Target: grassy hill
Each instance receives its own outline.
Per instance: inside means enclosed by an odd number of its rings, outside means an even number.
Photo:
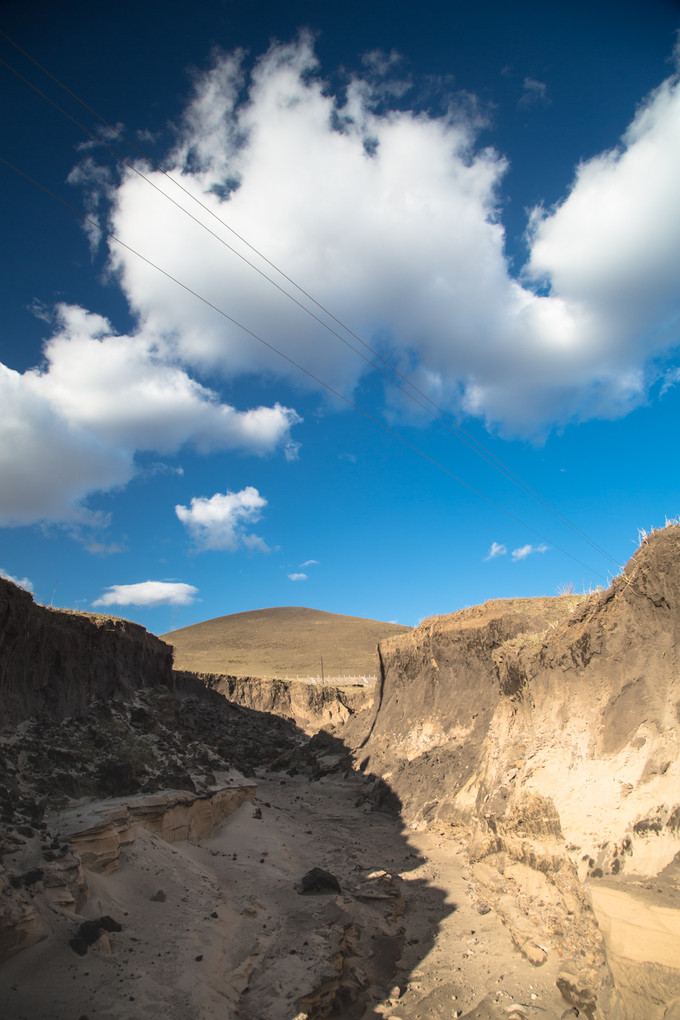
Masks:
[[[299,607],[279,607],[245,612],[217,618],[167,633],[161,637],[175,648],[175,668],[201,672],[213,672],[244,676],[291,677],[318,676],[321,671],[321,658],[326,677],[375,674],[375,652],[378,641],[396,634],[410,631],[409,627]]]

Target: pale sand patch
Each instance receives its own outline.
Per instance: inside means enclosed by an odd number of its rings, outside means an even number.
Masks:
[[[406,833],[393,817],[355,807],[361,776],[329,777],[311,784],[301,776],[260,776],[256,805],[245,803],[201,844],[169,843],[142,830],[122,854],[120,871],[110,875],[86,874],[92,895],[82,916],[110,915],[123,926],[81,958],[68,946],[78,919],[49,911],[50,938],[7,961],[0,976],[0,1015],[6,1020],[137,1020],[160,1017],[164,1020],[289,1020],[320,1008],[344,983],[348,997],[335,1017],[362,1018],[508,1017],[507,1006],[523,1002],[527,1016],[559,1017],[565,1007],[554,984],[560,958],[551,951],[543,968],[533,968],[517,951],[496,913],[478,914],[461,845],[437,832]],[[300,896],[296,888],[302,876],[315,866],[337,875],[343,895]],[[358,981],[364,985],[359,1003],[348,1000]]]

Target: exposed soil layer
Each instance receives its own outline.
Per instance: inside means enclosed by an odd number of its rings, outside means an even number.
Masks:
[[[171,684],[172,652],[169,646],[135,623],[110,617],[51,609],[35,604],[31,594],[0,577],[0,693],[3,723],[11,723],[43,713],[51,719],[85,715],[93,697],[123,701],[137,689]]]
[[[344,725],[356,713],[369,709],[373,700],[373,685],[345,685],[341,687],[258,677],[239,677],[209,673],[185,674],[175,672],[177,676],[197,676],[206,687],[217,692],[232,702],[260,712],[267,712],[289,719],[306,732],[312,734],[323,728],[332,731]]]
[[[380,775],[402,802],[404,819],[415,828],[445,822],[461,826],[469,835],[469,853],[482,898],[505,919],[519,948],[539,960],[560,947],[565,957],[565,998],[583,1012],[615,1018],[661,1018],[680,1001],[680,965],[659,948],[680,928],[680,886],[658,878],[678,867],[680,817],[680,526],[652,533],[609,589],[581,599],[500,601],[425,622],[410,635],[380,643],[380,667],[373,721],[356,754],[362,767]],[[651,911],[642,898],[658,881],[664,901]],[[613,981],[601,982],[602,932]]]

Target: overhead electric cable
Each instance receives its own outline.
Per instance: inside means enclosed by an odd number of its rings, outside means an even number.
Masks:
[[[308,308],[200,220],[172,198],[152,181],[43,93],[4,60],[0,60],[11,71],[105,149],[221,243],[361,358],[477,455],[598,552],[618,567],[618,562],[605,550],[467,431],[441,407],[344,323],[197,197],[64,84],[6,34],[0,31],[4,38],[77,102],[189,197],[237,238],[383,364],[414,392],[407,390]],[[414,397],[414,393],[428,402],[430,408]]]
[[[221,308],[138,251],[79,209],[0,155],[0,161],[20,176],[74,213],[81,219],[95,228],[221,316],[341,400],[413,451],[505,515],[531,532],[543,541],[597,576],[604,577],[599,572],[570,553],[470,484],[384,423],[268,341],[231,316]]]

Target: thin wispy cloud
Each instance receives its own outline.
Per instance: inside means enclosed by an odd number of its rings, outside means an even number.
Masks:
[[[529,556],[535,554],[540,554],[544,553],[548,550],[548,546],[544,544],[537,546],[530,544],[525,545],[517,548],[512,551],[512,560],[517,561],[524,560]]]
[[[680,383],[680,367],[666,372],[663,377],[663,383],[660,392],[661,396],[665,395],[668,390]]]
[[[303,573],[291,573],[287,575],[289,579],[294,582],[299,582],[308,580],[307,574]]]
[[[92,554],[98,556],[107,556],[126,551],[126,547],[123,545],[115,542],[109,543],[104,543],[97,541],[91,541],[85,545],[86,550]]]
[[[489,549],[488,554],[484,558],[484,562],[507,554],[507,547],[503,544],[498,543],[494,541]]]
[[[527,109],[533,107],[545,107],[549,106],[551,101],[548,95],[547,86],[545,83],[530,77],[525,77],[523,81],[523,90],[518,105],[522,108]]]

